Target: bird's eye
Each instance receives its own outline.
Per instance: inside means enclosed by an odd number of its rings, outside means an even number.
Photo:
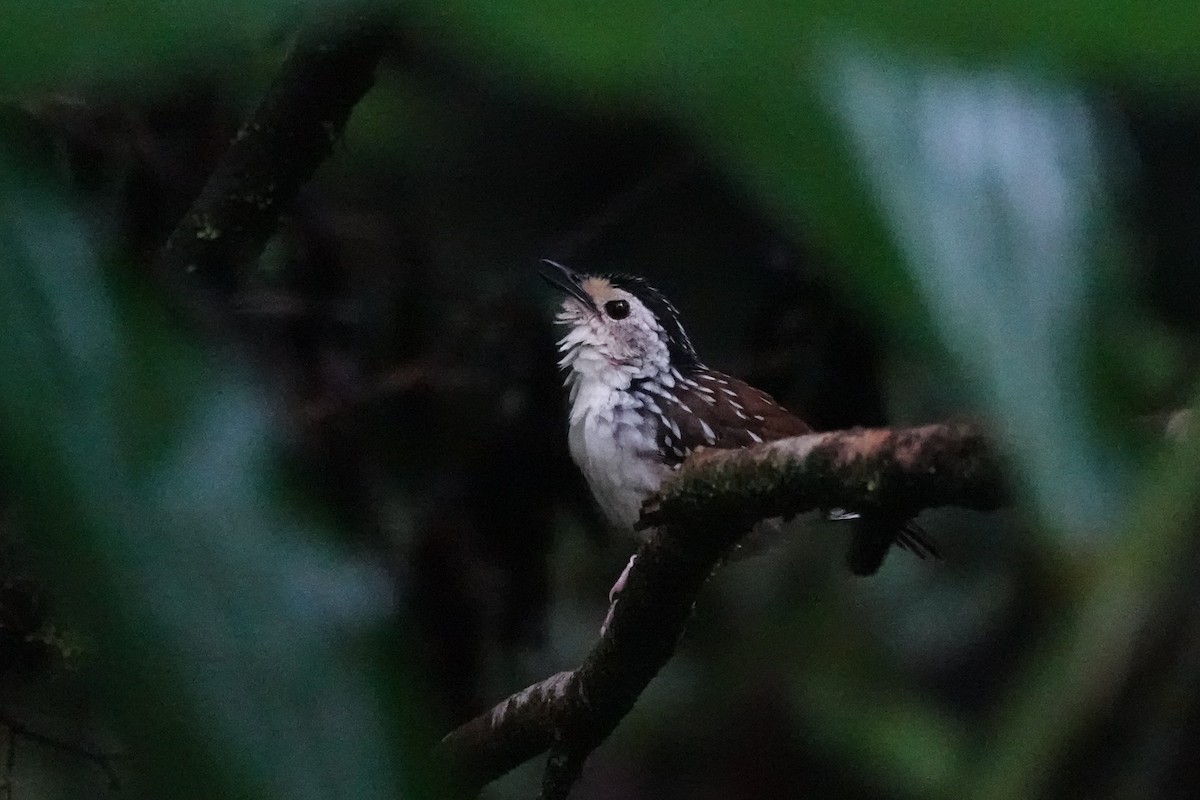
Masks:
[[[607,314],[612,318],[618,320],[622,319],[628,316],[630,312],[629,303],[625,300],[613,300],[606,303],[604,307]]]

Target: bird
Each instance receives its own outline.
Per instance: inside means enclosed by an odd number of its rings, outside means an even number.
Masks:
[[[702,361],[683,326],[679,311],[662,292],[639,276],[617,273],[579,273],[556,261],[543,258],[539,275],[564,296],[555,321],[568,329],[557,344],[568,395],[568,445],[573,462],[579,467],[601,511],[615,528],[633,530],[645,500],[656,493],[696,448],[739,448],[814,432],[812,427],[765,392],[727,374],[711,369]],[[938,555],[933,544],[910,520],[833,508],[825,514],[829,519],[854,521],[856,529],[846,561],[853,574],[870,575],[879,568],[894,542],[922,557]],[[614,603],[633,564],[632,558],[609,595]]]

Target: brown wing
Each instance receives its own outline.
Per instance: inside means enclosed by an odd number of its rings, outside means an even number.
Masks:
[[[666,462],[672,466],[680,464],[696,447],[735,448],[813,432],[811,427],[778,404],[770,395],[725,374],[704,370],[682,379],[671,388],[644,389],[648,405],[658,418],[657,442]],[[847,559],[851,570],[857,575],[870,575],[878,569],[891,546],[895,543],[923,558],[940,559],[936,546],[924,531],[911,520],[879,519],[875,515],[835,509],[826,513],[829,519],[850,521],[855,528]]]
[[[668,464],[678,464],[697,447],[735,448],[807,433],[813,431],[805,422],[782,407],[769,395],[739,380],[718,372],[702,371],[686,377],[670,389],[660,389],[653,394],[651,404],[659,419],[658,444]]]

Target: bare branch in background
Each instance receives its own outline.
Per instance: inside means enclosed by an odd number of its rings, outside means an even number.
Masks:
[[[4,712],[0,712],[0,728],[4,728],[8,733],[5,750],[3,770],[0,785],[4,790],[0,795],[7,798],[12,798],[12,776],[15,768],[17,744],[18,740],[25,740],[41,746],[91,763],[104,772],[110,790],[119,790],[122,786],[122,781],[113,763],[126,757],[122,753],[107,753],[85,745],[64,740],[36,731],[12,718]]]
[[[376,67],[389,40],[389,27],[374,17],[359,16],[337,26],[327,19],[325,25],[301,35],[286,59],[264,99],[239,132],[191,208],[168,239],[160,255],[158,267],[165,280],[174,286],[191,273],[199,274],[206,285],[226,295],[235,289],[239,270],[256,259],[275,230],[280,216],[331,152],[354,106],[373,85]]]

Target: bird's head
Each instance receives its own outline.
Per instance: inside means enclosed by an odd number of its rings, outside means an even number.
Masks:
[[[702,366],[679,318],[679,313],[664,295],[639,277],[614,274],[590,274],[578,273],[554,261],[544,260],[541,276],[566,295],[556,321],[570,328],[558,344],[563,356],[560,364],[578,373],[607,374],[613,381],[622,382],[686,372]]]

